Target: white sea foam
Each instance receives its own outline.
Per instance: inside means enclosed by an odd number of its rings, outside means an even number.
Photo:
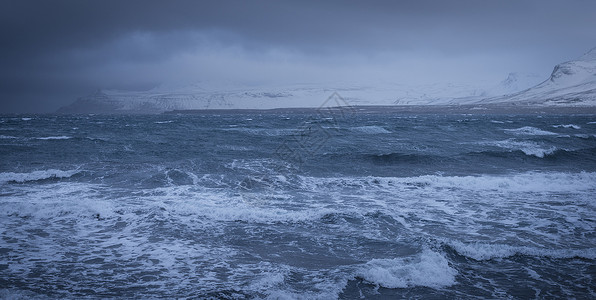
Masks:
[[[368,134],[382,134],[391,133],[391,131],[379,126],[361,126],[357,127],[353,127],[349,128],[351,131],[356,132]]]
[[[21,120],[26,121],[32,120],[33,119],[28,117],[24,117],[22,118],[21,119]]]
[[[13,136],[1,135],[0,135],[0,139],[15,139],[17,138]]]
[[[448,260],[442,255],[431,250],[425,249],[420,254],[413,257],[386,259],[374,259],[367,263],[357,274],[366,281],[375,284],[388,288],[403,288],[415,286],[422,286],[434,288],[440,288],[449,286],[455,284],[455,277],[458,271],[449,266]]]
[[[588,134],[575,134],[572,136],[584,139],[589,139],[590,137],[594,137]]]
[[[218,148],[231,150],[236,151],[252,151],[256,149],[257,148],[249,146],[231,145],[232,144],[228,145],[227,144],[225,145],[217,145]]]
[[[530,156],[534,156],[542,158],[555,152],[557,149],[556,147],[552,146],[547,147],[532,141],[518,141],[514,139],[506,139],[508,140],[494,141],[482,142],[478,144],[495,146],[512,151],[516,151],[517,150],[521,151],[525,154]]]
[[[477,260],[488,260],[496,258],[505,258],[517,255],[535,256],[557,258],[575,258],[596,259],[596,248],[582,249],[548,249],[524,246],[514,246],[502,244],[474,243],[465,243],[457,241],[452,241],[447,243],[456,251],[461,255]]]
[[[201,216],[214,221],[241,221],[255,223],[301,222],[319,219],[325,215],[336,212],[335,210],[326,208],[310,209],[304,208],[300,210],[295,210],[271,207],[264,208],[262,205],[267,203],[267,195],[246,193],[231,196],[216,190],[211,191],[202,189],[198,192],[193,186],[172,186],[172,187],[156,189],[150,192],[159,194],[155,196],[147,196],[147,199],[151,199],[154,201],[172,201],[168,210],[182,214],[192,214],[196,216]],[[191,200],[196,198],[201,198],[200,202]],[[223,202],[222,203],[222,199],[227,199]]]
[[[524,127],[513,129],[505,129],[506,132],[509,132],[516,135],[557,135],[557,133],[552,132],[543,130],[535,127],[528,126],[524,126]]]
[[[505,176],[441,176],[433,175],[401,178],[397,177],[338,177],[334,178],[302,177],[298,179],[309,189],[331,201],[309,201],[290,193],[288,201],[266,202],[269,193],[234,193],[227,189],[201,187],[205,179],[195,175],[195,185],[187,185],[145,189],[114,197],[114,188],[99,184],[68,182],[34,185],[9,185],[10,190],[23,192],[2,198],[11,200],[0,203],[0,225],[10,224],[11,236],[23,242],[15,255],[20,261],[11,266],[31,269],[41,261],[50,266],[66,252],[78,253],[80,261],[98,259],[102,264],[133,261],[143,264],[139,266],[122,264],[117,267],[118,273],[157,272],[162,279],[149,280],[151,284],[171,285],[192,289],[199,294],[220,290],[221,274],[226,274],[226,285],[231,289],[250,293],[254,291],[271,299],[335,299],[351,276],[355,275],[372,284],[389,288],[425,287],[442,288],[456,284],[457,270],[443,253],[427,249],[412,256],[389,259],[374,259],[369,255],[367,264],[331,267],[328,273],[299,266],[300,262],[279,262],[284,255],[261,258],[268,263],[242,261],[241,248],[220,243],[232,228],[253,236],[256,243],[277,243],[277,239],[254,229],[283,228],[290,222],[292,228],[305,226],[316,236],[322,219],[328,213],[366,221],[365,227],[339,223],[333,225],[333,233],[344,238],[349,230],[356,237],[365,237],[386,241],[388,230],[379,230],[387,224],[375,224],[376,216],[371,218],[370,211],[383,212],[381,220],[402,217],[402,222],[410,225],[403,233],[421,232],[433,236],[444,236],[450,231],[452,240],[486,229],[483,225],[488,216],[500,215],[489,220],[506,226],[515,221],[530,223],[526,232],[539,242],[542,234],[536,228],[551,225],[539,215],[545,206],[530,206],[536,213],[513,208],[512,215],[502,214],[512,202],[502,203],[498,195],[529,191],[577,192],[595,190],[596,173],[529,173]],[[505,257],[517,254],[558,258],[594,258],[595,249],[575,250],[543,250],[534,244],[522,243],[518,246],[445,242],[459,254],[478,260]],[[574,236],[572,230],[585,223],[585,232],[591,232],[592,223],[578,219],[560,223],[554,236],[563,248],[569,244],[563,238]],[[161,232],[158,241],[149,241],[153,225],[181,231],[180,236],[169,236],[169,231]],[[572,204],[553,207],[567,217],[574,217],[582,198]],[[501,231],[495,225],[488,238],[503,240],[516,228],[508,227]],[[56,242],[71,232],[80,243],[66,246]],[[299,291],[292,282],[295,275],[305,279],[309,287]],[[32,233],[42,226],[51,238],[31,238]],[[461,199],[462,195],[470,195],[478,206],[472,207]],[[387,206],[373,207],[366,202],[376,197]],[[354,186],[362,195],[350,195],[344,188]],[[525,202],[543,202],[547,197],[539,196]],[[200,243],[185,237],[205,235]],[[76,230],[64,231],[63,224],[73,224]],[[445,230],[428,228],[436,221]],[[282,196],[285,191],[274,190],[275,197]],[[590,207],[582,206],[580,211],[589,214]],[[228,238],[244,240],[245,236],[239,235]],[[570,234],[563,230],[571,223]],[[392,203],[386,195],[396,195]],[[122,255],[114,259],[113,252]],[[249,202],[251,194],[256,202]],[[369,234],[378,229],[378,235]],[[547,247],[557,249],[558,244]],[[26,215],[26,223],[21,223]]]
[[[31,291],[12,288],[8,289],[2,288],[0,288],[0,299],[9,300],[31,299],[35,300],[36,299],[48,299],[48,297],[44,295],[37,294]]]
[[[0,183],[13,182],[21,183],[30,181],[34,181],[53,178],[66,178],[70,177],[79,172],[79,170],[66,170],[66,171],[54,169],[47,170],[43,170],[35,171],[27,173],[16,173],[10,172],[0,173]]]
[[[70,139],[73,137],[67,136],[50,136],[46,137],[39,137],[36,139],[41,140],[61,140]]]
[[[412,177],[340,177],[323,178],[302,177],[302,189],[309,190],[332,189],[338,186],[345,187],[371,187],[386,190],[397,190],[417,188],[422,189],[453,189],[479,191],[487,191],[496,190],[504,192],[569,192],[590,191],[596,189],[596,172],[583,172],[575,173],[553,172],[543,173],[531,172],[508,175],[456,176],[427,175]]]
[[[247,128],[234,127],[230,128],[223,129],[229,131],[237,131],[246,133],[251,135],[264,136],[283,136],[288,135],[299,134],[303,132],[308,132],[308,129],[301,131],[297,129],[283,129],[261,128]],[[311,131],[316,129],[314,127]]]
[[[581,126],[573,124],[561,124],[557,125],[552,125],[552,127],[557,128],[566,128],[581,129]]]
[[[174,122],[173,120],[169,120],[167,121],[159,121],[153,122],[156,124],[166,124]]]
[[[561,173],[557,172],[547,173],[541,173],[529,172],[520,174],[505,176],[491,176],[487,175],[481,176],[458,176],[446,177],[429,175],[420,177],[420,179],[425,179],[430,181],[432,186],[437,187],[451,188],[454,187],[473,190],[497,190],[517,192],[568,192],[592,190],[596,189],[596,173],[580,172],[582,173]]]

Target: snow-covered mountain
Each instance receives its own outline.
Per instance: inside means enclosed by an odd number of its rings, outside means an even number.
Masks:
[[[471,85],[455,84],[437,84],[416,86],[396,84],[389,84],[369,86],[354,84],[337,84],[332,86],[314,85],[270,86],[268,87],[202,82],[191,84],[163,85],[147,91],[132,91],[100,90],[60,109],[61,113],[156,113],[175,110],[212,109],[259,109],[309,107],[319,107],[335,91],[350,105],[434,105],[457,104],[504,104],[549,106],[596,106],[596,47],[578,59],[557,65],[549,78],[541,83],[536,75],[510,73],[506,79],[496,85],[480,88]]]
[[[419,104],[424,105],[442,103],[455,98],[480,96],[482,92],[471,86],[451,84],[440,84],[421,86],[394,85],[374,86],[368,86],[352,84],[339,84],[331,86],[301,85],[266,87],[225,85],[210,83],[201,83],[185,86],[160,86],[151,90],[139,92],[108,90],[99,90],[90,95],[80,98],[72,104],[61,108],[58,112],[65,113],[154,113],[175,110],[210,109],[256,109],[318,107],[327,100],[330,95],[336,92],[350,105],[402,105]]]
[[[485,91],[481,96],[484,98],[497,96],[510,95],[527,89],[541,83],[545,78],[536,74],[530,74],[513,72],[508,74],[507,78],[496,85],[488,88]]]
[[[521,105],[560,106],[596,106],[596,48],[594,48],[577,59],[556,65],[550,77],[541,83],[528,89],[513,94],[498,96],[479,100],[475,98],[475,103],[505,103]]]

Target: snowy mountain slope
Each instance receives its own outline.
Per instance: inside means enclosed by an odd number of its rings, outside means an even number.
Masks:
[[[542,106],[546,105],[563,106],[596,106],[596,47],[576,60],[571,61],[559,64],[555,67],[550,77],[543,82],[533,87],[514,94],[494,97],[476,101],[478,103],[513,103],[523,105],[538,105]]]
[[[469,85],[448,83],[416,86],[397,84],[379,84],[372,86],[353,84],[320,85],[258,86],[250,86],[227,83],[207,82],[162,85],[147,91],[130,91],[100,90],[90,95],[80,98],[72,104],[59,109],[59,113],[156,113],[175,110],[216,109],[259,109],[309,107],[319,107],[335,91],[350,105],[426,105],[499,104],[549,106],[596,106],[596,47],[578,59],[557,65],[548,79],[540,83],[539,78],[535,75],[512,73],[498,85],[480,88]]]
[[[453,98],[479,96],[482,92],[471,86],[448,84],[439,84],[423,86],[390,85],[380,86],[367,86],[343,84],[334,86],[300,85],[271,87],[231,86],[224,86],[208,83],[174,87],[170,86],[166,87],[161,86],[148,91],[138,92],[107,90],[101,90],[85,97],[80,98],[72,104],[60,109],[60,113],[88,113],[92,112],[107,113],[153,113],[174,110],[207,109],[259,109],[305,107],[319,107],[335,91],[351,105],[386,105],[433,104],[446,102]]]
[[[480,96],[485,97],[492,97],[506,95],[510,95],[520,91],[522,91],[534,86],[540,83],[544,80],[540,75],[534,74],[529,74],[512,72],[508,74],[508,77],[497,85],[492,87],[487,88],[485,92]]]

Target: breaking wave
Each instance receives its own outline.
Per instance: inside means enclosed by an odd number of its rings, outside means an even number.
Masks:
[[[416,286],[422,286],[434,288],[440,288],[449,286],[455,284],[455,277],[458,272],[454,268],[450,267],[447,259],[441,254],[425,249],[418,255],[411,257],[388,259],[374,259],[368,262],[356,275],[367,282],[387,288],[404,288]]]
[[[581,129],[581,126],[573,124],[561,124],[557,125],[552,125],[552,127],[557,128],[568,128],[577,129],[577,130]]]
[[[368,134],[384,134],[391,133],[391,131],[379,126],[361,126],[357,127],[353,127],[349,128],[349,130],[354,132]]]
[[[42,140],[63,140],[70,139],[73,137],[67,136],[50,136],[46,137],[39,137],[35,139]]]
[[[307,190],[330,189],[338,186],[353,187],[369,187],[385,189],[417,188],[456,189],[478,191],[495,190],[517,192],[570,192],[587,191],[596,189],[596,172],[590,172],[571,173],[555,172],[543,173],[533,172],[499,176],[484,175],[480,176],[453,176],[427,175],[412,177],[348,177],[326,178],[302,177],[302,188]]]
[[[505,131],[516,135],[534,135],[538,136],[543,135],[557,135],[557,133],[552,132],[543,130],[535,127],[529,126],[524,126],[524,127],[513,129],[505,129]]]
[[[527,256],[533,256],[554,258],[563,259],[577,258],[592,259],[596,259],[596,248],[584,249],[547,249],[524,246],[513,246],[502,244],[474,243],[465,243],[457,241],[447,242],[447,246],[450,247],[459,254],[478,261],[495,259],[496,258],[505,258],[518,255]]]
[[[42,180],[49,179],[53,179],[68,178],[80,172],[79,170],[66,170],[66,171],[54,169],[47,170],[43,170],[35,171],[27,173],[14,173],[12,172],[0,173],[0,183],[22,183]]]
[[[542,158],[546,157],[545,156],[553,154],[557,149],[556,147],[552,146],[544,146],[532,141],[519,141],[512,139],[508,139],[506,140],[486,142],[479,143],[483,145],[494,146],[512,151],[520,151],[527,155]]]

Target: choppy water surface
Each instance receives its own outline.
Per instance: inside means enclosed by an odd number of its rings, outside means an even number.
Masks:
[[[424,115],[358,114],[329,119],[304,112],[289,114],[217,114],[134,116],[1,116],[0,121],[0,297],[78,298],[83,297],[184,297],[238,299],[266,298],[297,299],[390,299],[402,297],[435,298],[596,298],[596,116],[451,115]]]

